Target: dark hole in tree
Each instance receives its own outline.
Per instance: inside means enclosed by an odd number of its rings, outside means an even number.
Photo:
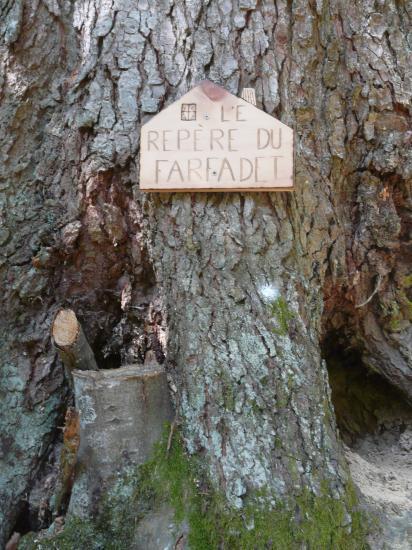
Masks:
[[[145,331],[146,316],[155,288],[155,278],[154,273],[146,258],[143,267],[136,275],[131,304],[123,312],[120,305],[121,301],[121,289],[106,292],[104,306],[104,324],[95,313],[90,313],[81,319],[86,336],[92,348],[98,365],[100,369],[116,369],[130,363],[130,359],[125,361],[126,353],[130,346],[136,346],[133,342],[138,332],[143,335]],[[144,350],[136,350],[137,359],[132,360],[132,362],[144,362]],[[156,342],[152,343],[151,348],[155,352],[158,361],[162,362],[162,351],[156,350]],[[93,307],[88,307],[89,312],[93,312]],[[162,322],[155,318],[153,322]]]
[[[113,369],[121,367],[121,358],[120,349],[115,349],[111,348],[111,353],[106,353],[104,352],[108,337],[103,334],[98,337],[94,343],[93,350],[95,355],[96,361],[100,369]]]
[[[360,439],[368,434],[382,434],[387,430],[400,434],[405,428],[404,421],[412,417],[412,409],[402,394],[381,376],[363,364],[362,350],[348,346],[347,340],[336,333],[332,333],[325,338],[323,344],[323,354],[327,364],[328,372],[337,424],[343,441],[350,446],[354,446]]]
[[[30,512],[29,505],[27,501],[22,501],[20,504],[20,510],[18,515],[12,532],[17,532],[22,535],[27,533],[31,531],[32,527],[30,519]]]

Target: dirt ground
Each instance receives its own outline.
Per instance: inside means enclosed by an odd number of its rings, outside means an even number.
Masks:
[[[382,534],[370,540],[372,549],[408,550],[412,548],[412,421],[404,422],[397,422],[380,427],[379,433],[369,434],[358,440],[352,448],[346,447],[346,454],[353,480],[363,495],[368,506],[372,511],[376,512],[382,526]]]

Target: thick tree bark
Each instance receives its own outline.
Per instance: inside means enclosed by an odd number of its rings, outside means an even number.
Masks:
[[[410,34],[412,7],[410,0],[343,1],[192,1],[102,0],[69,2],[10,0],[2,3],[1,88],[2,154],[0,192],[0,271],[3,289],[2,333],[6,335],[0,358],[2,362],[2,538],[7,536],[48,453],[64,408],[67,384],[49,341],[50,322],[59,306],[75,308],[101,367],[142,361],[148,348],[167,358],[166,367],[176,389],[177,405],[188,450],[205,454],[211,478],[223,489],[232,505],[241,506],[246,491],[265,486],[278,496],[298,494],[304,485],[316,491],[325,479],[332,495],[341,493],[347,478],[330,405],[327,377],[320,349],[322,332],[335,332],[362,351],[364,361],[412,399],[411,318],[411,100],[412,80]],[[296,191],[292,194],[251,194],[142,196],[138,189],[139,125],[205,77],[238,94],[243,86],[255,87],[259,106],[296,129]]]
[[[178,196],[150,199],[151,215],[148,226],[155,229],[152,251],[156,269],[164,293],[170,333],[168,355],[174,379],[179,391],[180,412],[184,421],[186,438],[191,452],[206,452],[216,484],[225,489],[228,498],[236,506],[242,506],[242,496],[254,489],[271,488],[276,496],[300,493],[304,485],[319,492],[321,480],[329,479],[339,492],[345,479],[330,408],[325,367],[320,357],[316,328],[318,299],[308,311],[304,276],[292,248],[292,230],[289,219],[294,214],[289,199],[281,195],[256,194],[247,196]],[[291,472],[299,471],[299,482]]]

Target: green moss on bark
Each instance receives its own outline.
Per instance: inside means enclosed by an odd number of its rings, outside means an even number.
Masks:
[[[403,285],[405,288],[409,288],[412,287],[412,274],[405,276],[403,280]]]
[[[63,531],[56,535],[49,537],[35,533],[30,533],[22,538],[18,547],[19,550],[78,550],[82,549],[99,550],[103,550],[110,547],[106,545],[107,541],[106,536],[100,532],[92,522],[79,518],[73,517],[67,520]]]
[[[271,302],[269,306],[271,317],[275,319],[277,327],[272,329],[275,334],[282,336],[288,334],[289,323],[294,317],[293,312],[289,308],[286,300],[282,297],[278,297],[277,299]]]
[[[186,456],[179,436],[175,435],[168,454],[165,441],[157,447],[152,460],[139,468],[121,477],[110,492],[103,500],[101,513],[94,523],[69,517],[63,532],[53,537],[36,542],[36,536],[25,537],[20,547],[24,550],[44,549],[75,550],[86,547],[92,549],[125,550],[132,547],[135,529],[140,519],[149,511],[158,509],[165,504],[174,507],[176,525],[186,520],[190,526],[189,543],[191,550],[209,550],[221,548],[230,550],[275,549],[283,550],[306,548],[319,550],[332,548],[339,550],[367,548],[363,517],[357,506],[356,497],[352,487],[348,485],[345,497],[340,500],[333,499],[327,493],[326,486],[319,497],[306,490],[290,503],[280,503],[268,508],[269,496],[263,492],[253,494],[248,497],[242,510],[229,509],[223,496],[203,483],[202,469],[198,461]]]

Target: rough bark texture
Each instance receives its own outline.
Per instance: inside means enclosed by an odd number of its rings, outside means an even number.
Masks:
[[[305,278],[293,257],[292,239],[293,231],[289,219],[295,214],[287,198],[257,194],[248,196],[175,197],[154,199],[150,209],[149,228],[155,228],[152,250],[156,268],[164,293],[170,333],[169,352],[171,373],[179,390],[180,411],[185,421],[189,449],[193,452],[205,451],[217,485],[224,488],[232,504],[241,507],[243,496],[253,489],[271,488],[274,494],[287,496],[302,490],[302,484],[319,491],[320,480],[330,478],[340,490],[343,480],[330,412],[325,367],[321,362],[316,332],[319,316],[305,310]],[[313,305],[314,313],[321,305],[317,300]],[[185,304],[182,309],[175,304]],[[291,264],[286,266],[288,256]]]
[[[316,490],[325,478],[332,494],[341,492],[346,476],[330,410],[326,372],[320,349],[321,335],[330,332],[362,351],[364,361],[412,399],[411,318],[411,97],[412,93],[411,36],[412,3],[408,0],[237,1],[62,0],[2,1],[0,94],[1,100],[0,263],[2,312],[1,389],[2,426],[1,534],[7,537],[35,481],[41,480],[67,401],[67,383],[48,337],[53,314],[60,306],[74,308],[102,367],[142,361],[150,348],[161,362],[165,355],[189,451],[203,453],[212,477],[236,507],[249,489],[266,486],[278,495],[298,493],[304,484]],[[139,124],[206,77],[236,94],[245,86],[255,87],[259,106],[295,128],[297,139],[296,191],[292,194],[167,195],[163,197],[142,197],[138,189]]]

